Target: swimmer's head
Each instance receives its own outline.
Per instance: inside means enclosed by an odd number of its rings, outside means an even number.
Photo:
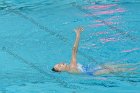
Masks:
[[[68,64],[62,63],[58,63],[60,64],[56,64],[52,69],[52,71],[59,72],[66,71],[67,65]]]

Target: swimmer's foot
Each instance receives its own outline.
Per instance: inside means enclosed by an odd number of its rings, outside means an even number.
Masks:
[[[77,33],[75,34],[80,34],[80,32],[84,31],[84,28],[83,27],[79,27],[73,30]]]

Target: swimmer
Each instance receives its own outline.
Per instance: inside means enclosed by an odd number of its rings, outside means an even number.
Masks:
[[[56,64],[52,69],[52,71],[59,72],[63,72],[78,73],[83,73],[97,76],[99,75],[110,74],[124,72],[135,70],[135,68],[127,68],[125,67],[130,65],[128,64],[106,64],[94,67],[95,68],[89,68],[88,66],[84,66],[76,62],[78,61],[76,59],[78,47],[80,38],[81,31],[82,32],[84,29],[81,27],[75,29],[76,34],[76,38],[72,51],[72,56],[70,64],[62,63]]]

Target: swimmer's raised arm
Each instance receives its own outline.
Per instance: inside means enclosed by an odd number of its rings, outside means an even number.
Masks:
[[[78,47],[80,38],[80,34],[84,29],[81,27],[75,29],[76,34],[76,38],[72,51],[72,56],[70,66],[73,67],[77,67],[77,64],[76,59]]]

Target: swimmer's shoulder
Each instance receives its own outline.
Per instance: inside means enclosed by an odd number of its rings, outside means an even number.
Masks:
[[[70,67],[70,70],[67,72],[72,73],[79,74],[80,73],[78,69],[77,70],[77,66],[73,66],[75,67]]]

